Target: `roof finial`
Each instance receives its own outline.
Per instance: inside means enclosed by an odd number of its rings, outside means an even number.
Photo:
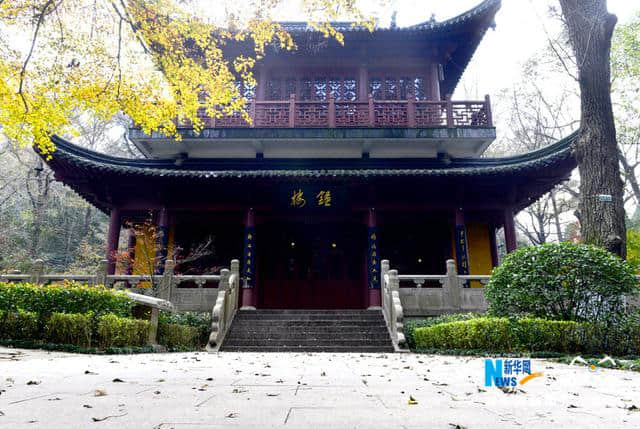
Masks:
[[[397,21],[396,23],[397,12],[398,11],[394,10],[391,17],[391,21],[390,28],[397,28]]]

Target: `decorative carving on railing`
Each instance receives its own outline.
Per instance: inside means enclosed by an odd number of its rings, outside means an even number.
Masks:
[[[207,117],[204,111],[199,114],[206,128],[241,128],[252,127],[275,128],[334,128],[357,127],[395,127],[399,128],[412,127],[426,128],[435,127],[492,127],[490,99],[487,95],[483,101],[417,101],[412,99],[404,100],[375,100],[370,95],[367,101],[335,101],[332,96],[327,100],[317,101],[297,100],[293,94],[289,100],[265,101],[251,101],[246,107],[253,124],[246,122],[240,113],[214,118]],[[177,126],[189,128],[193,125],[187,121]]]
[[[234,259],[231,263],[231,270],[225,269],[221,270],[221,278],[216,301],[212,311],[212,319],[211,332],[206,350],[213,351],[218,350],[230,326],[238,308],[239,290],[240,284],[239,261]]]
[[[400,347],[405,344],[405,340],[403,322],[404,317],[402,304],[400,299],[399,290],[399,282],[397,270],[389,270],[389,260],[381,260],[381,279],[382,307],[385,320],[391,336],[392,341],[395,347]]]

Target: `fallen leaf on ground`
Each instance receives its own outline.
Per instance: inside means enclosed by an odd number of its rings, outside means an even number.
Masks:
[[[414,405],[418,404],[418,401],[414,398],[411,396],[409,396],[408,405]]]
[[[466,427],[458,424],[449,423],[449,426],[454,429],[467,429]]]
[[[237,413],[231,412],[224,416],[227,418],[235,418],[237,417]]]
[[[26,385],[37,385],[41,384],[41,381],[37,381],[31,380],[27,382]]]
[[[111,381],[114,383],[123,383],[125,382],[121,379],[119,378],[115,378]]]
[[[322,376],[326,376],[326,372],[323,371],[320,375]]]
[[[98,374],[89,370],[85,370],[84,373],[86,375],[96,375]]]
[[[632,405],[626,408],[629,411],[640,411],[640,408],[634,405]]]
[[[122,413],[124,414],[116,415],[111,415],[100,418],[96,417],[92,417],[92,420],[95,422],[100,422],[106,420],[110,418],[114,418],[121,417],[127,415],[127,413]]]
[[[82,406],[85,408],[89,408],[87,409],[93,408],[91,405],[85,404]]]
[[[267,393],[267,396],[272,397],[279,396],[279,394],[275,393]]]
[[[107,395],[106,391],[101,389],[97,389],[94,394],[95,397],[100,397],[105,396]]]

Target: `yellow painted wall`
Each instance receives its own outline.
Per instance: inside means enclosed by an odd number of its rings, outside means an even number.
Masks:
[[[468,223],[466,226],[469,257],[470,274],[483,275],[487,275],[491,273],[492,269],[492,261],[490,243],[489,230],[488,225],[480,223]],[[473,281],[471,287],[482,287],[481,283]]]

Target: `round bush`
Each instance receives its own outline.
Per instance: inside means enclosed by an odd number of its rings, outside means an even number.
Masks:
[[[601,248],[584,244],[558,243],[522,248],[508,255],[500,266],[495,269],[485,291],[490,313],[499,316],[517,316],[526,315],[550,319],[601,322],[615,322],[626,312],[625,297],[637,294],[639,289],[631,266],[620,258]]]

